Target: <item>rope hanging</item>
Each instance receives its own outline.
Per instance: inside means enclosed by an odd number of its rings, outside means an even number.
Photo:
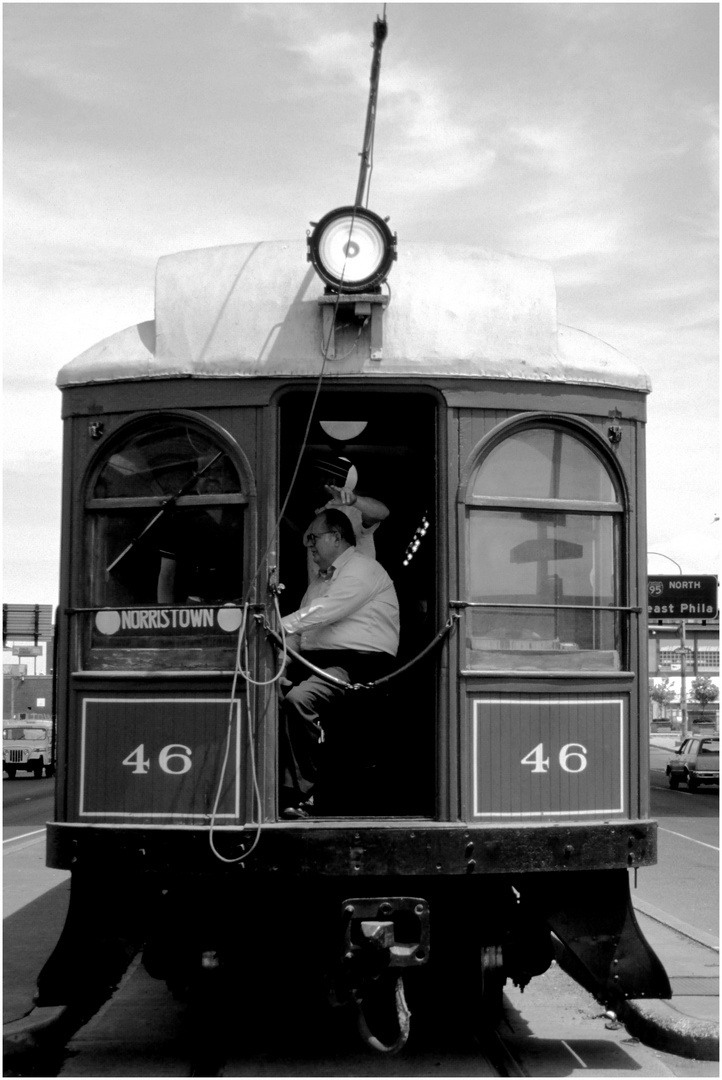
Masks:
[[[387,675],[369,683],[348,683],[333,676],[316,666],[285,643],[280,636],[267,622],[264,615],[257,615],[256,619],[262,622],[264,629],[269,637],[290,656],[316,675],[335,685],[340,686],[347,690],[371,690],[387,682],[408,670],[416,664],[434,648],[451,630],[461,617],[459,613],[454,612],[434,638],[422,651],[401,667]]]

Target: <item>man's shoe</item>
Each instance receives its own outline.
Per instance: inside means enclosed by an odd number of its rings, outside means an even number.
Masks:
[[[282,817],[286,819],[308,819],[313,811],[314,800],[311,794],[309,798],[301,802],[295,806],[286,807],[282,812]]]

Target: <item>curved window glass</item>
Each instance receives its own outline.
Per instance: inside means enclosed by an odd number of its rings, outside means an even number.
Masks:
[[[556,429],[533,428],[519,432],[492,449],[477,472],[472,487],[472,494],[478,496],[527,497],[545,499],[568,499],[616,502],[614,487],[610,477],[596,455],[583,443],[566,432]]]
[[[125,441],[116,443],[92,482],[88,502],[90,535],[89,560],[91,603],[97,606],[125,606],[223,604],[240,598],[243,590],[243,515],[246,502],[237,469],[217,435],[184,420],[159,419],[130,434]]]
[[[619,578],[622,504],[611,475],[597,453],[580,438],[563,429],[551,426],[522,429],[495,446],[481,461],[469,483],[467,548],[468,584],[467,665],[471,669],[547,671],[572,670],[617,670],[620,666]]]

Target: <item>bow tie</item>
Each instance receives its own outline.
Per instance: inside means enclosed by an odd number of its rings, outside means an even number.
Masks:
[[[326,571],[319,570],[319,577],[324,580],[330,580],[334,574],[335,568],[332,564]]]

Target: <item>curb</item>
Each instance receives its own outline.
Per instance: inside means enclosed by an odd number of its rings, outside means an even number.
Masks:
[[[631,1035],[655,1049],[683,1057],[706,1061],[719,1061],[719,1022],[695,1020],[678,1014],[672,1003],[662,999],[633,999],[621,1002],[616,1013]]]
[[[712,935],[689,924],[633,895],[632,902],[635,913],[640,913],[668,928],[719,954],[719,939]]]
[[[708,1061],[719,1061],[719,1024],[716,1020],[696,1018],[677,1010],[674,996],[670,999],[633,999],[619,1003],[618,1015],[630,1033],[656,1049],[673,1053],[682,1057]],[[664,927],[719,955],[719,941],[717,937],[698,929],[637,897],[633,897],[632,904],[636,915],[643,915]]]
[[[45,1049],[55,1032],[56,1028],[61,1029],[68,1012],[68,1006],[54,1006],[50,1007],[36,1007],[26,1016],[3,1025],[3,1054],[5,1059]]]

